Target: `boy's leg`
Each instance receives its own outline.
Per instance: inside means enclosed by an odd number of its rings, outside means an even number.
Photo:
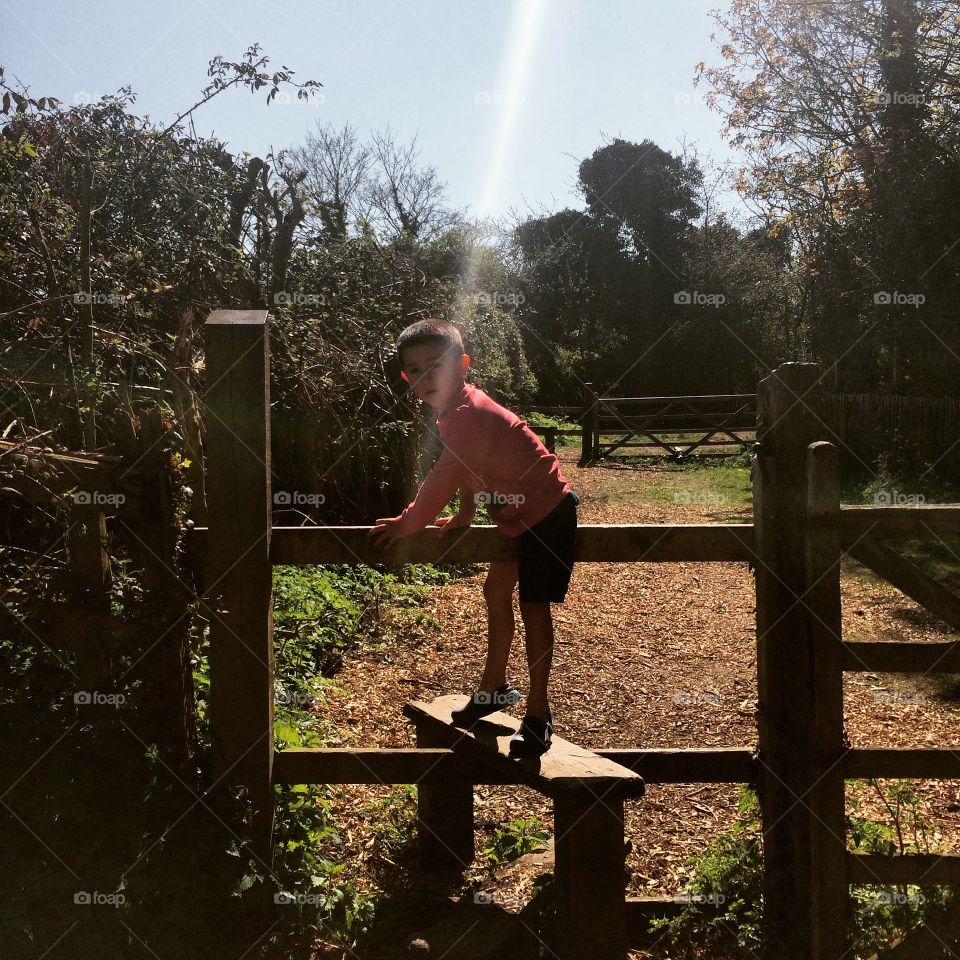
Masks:
[[[525,712],[544,720],[548,720],[548,681],[552,663],[554,636],[550,602],[521,602],[520,607],[525,629],[527,659],[530,678],[530,687]]]
[[[488,643],[485,669],[479,686],[479,690],[492,691],[506,682],[506,668],[515,630],[515,620],[513,610],[513,594],[518,578],[518,565],[516,561],[490,562],[487,578],[483,588],[488,614]]]

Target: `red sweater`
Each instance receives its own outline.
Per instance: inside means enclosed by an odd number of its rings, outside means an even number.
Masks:
[[[547,516],[571,489],[561,472],[559,462],[523,420],[491,399],[485,392],[471,384],[465,383],[448,408],[436,418],[444,450],[424,480],[415,498],[400,515],[400,537],[412,534],[431,524],[461,487],[483,495],[476,500],[484,503],[491,518],[504,535],[515,537]]]

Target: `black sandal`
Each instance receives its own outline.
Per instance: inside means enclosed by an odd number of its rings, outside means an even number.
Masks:
[[[457,726],[467,727],[484,717],[507,707],[517,704],[521,698],[520,691],[506,683],[492,691],[477,691],[472,694],[463,707],[452,711],[451,716],[452,723]]]
[[[509,752],[511,756],[538,756],[549,751],[554,723],[552,709],[548,707],[548,719],[544,720],[533,715],[528,714],[524,716],[520,729],[512,736],[509,742]]]

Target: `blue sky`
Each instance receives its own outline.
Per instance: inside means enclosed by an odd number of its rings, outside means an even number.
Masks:
[[[404,141],[417,135],[424,160],[438,168],[452,204],[476,216],[501,216],[511,208],[521,213],[581,205],[574,191],[577,163],[613,135],[636,141],[648,138],[674,153],[682,136],[719,160],[737,159],[719,133],[723,119],[704,104],[704,87],[692,88],[696,62],[718,63],[719,53],[709,34],[717,28],[709,13],[718,0],[495,0],[325,0],[282,4],[181,0],[68,4],[46,0],[0,0],[0,63],[30,85],[34,95],[54,95],[69,103],[131,85],[139,97],[135,110],[165,122],[193,103],[206,81],[206,62],[217,53],[236,61],[251,42],[260,41],[274,66],[289,65],[300,80],[315,79],[325,84],[317,100],[265,103],[265,95],[230,90],[195,114],[199,133],[215,132],[235,150],[258,152],[295,145],[316,122],[353,123],[362,135],[390,124]]]

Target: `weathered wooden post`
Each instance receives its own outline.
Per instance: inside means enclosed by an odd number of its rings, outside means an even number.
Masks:
[[[844,733],[843,692],[842,608],[840,573],[841,548],[839,535],[840,503],[838,448],[826,441],[812,442],[807,451],[806,538],[805,553],[807,629],[812,657],[814,722],[810,744],[813,778],[808,803],[811,816],[813,872],[814,956],[826,958],[842,957],[848,950],[849,890],[846,867],[846,842],[844,756],[847,747]]]
[[[268,317],[265,311],[220,311],[212,313],[205,324],[206,368],[206,398],[205,407],[209,542],[205,592],[210,614],[210,689],[209,710],[215,786],[246,785],[255,808],[254,847],[269,866],[272,862],[273,795],[272,791],[274,674],[272,633],[271,496]]]
[[[825,902],[836,896],[837,839],[828,836],[842,821],[842,710],[839,687],[839,581],[828,527],[807,541],[805,513],[810,509],[821,512],[836,499],[835,460],[816,449],[809,466],[820,489],[808,492],[808,447],[825,432],[817,410],[816,365],[787,363],[758,384],[758,439],[753,462],[755,516],[759,722],[759,781],[765,856],[763,884],[766,956],[780,960],[834,960],[844,954],[838,916],[843,904]]]
[[[418,824],[421,864],[427,870],[440,875],[459,873],[469,867],[475,856],[473,783],[468,779],[449,772],[439,770],[418,785]],[[451,747],[447,737],[438,736],[422,724],[418,724],[416,730],[417,748]]]
[[[582,467],[593,460],[596,452],[595,439],[595,431],[598,431],[598,419],[597,398],[591,383],[584,383],[583,388],[582,408],[580,419],[582,429],[581,436],[581,453],[578,465]]]
[[[552,946],[553,955],[568,960],[625,960],[627,953],[627,911],[625,897],[624,838],[624,802],[622,794],[610,789],[598,796],[588,786],[557,795],[554,801],[556,916],[555,941]]]

